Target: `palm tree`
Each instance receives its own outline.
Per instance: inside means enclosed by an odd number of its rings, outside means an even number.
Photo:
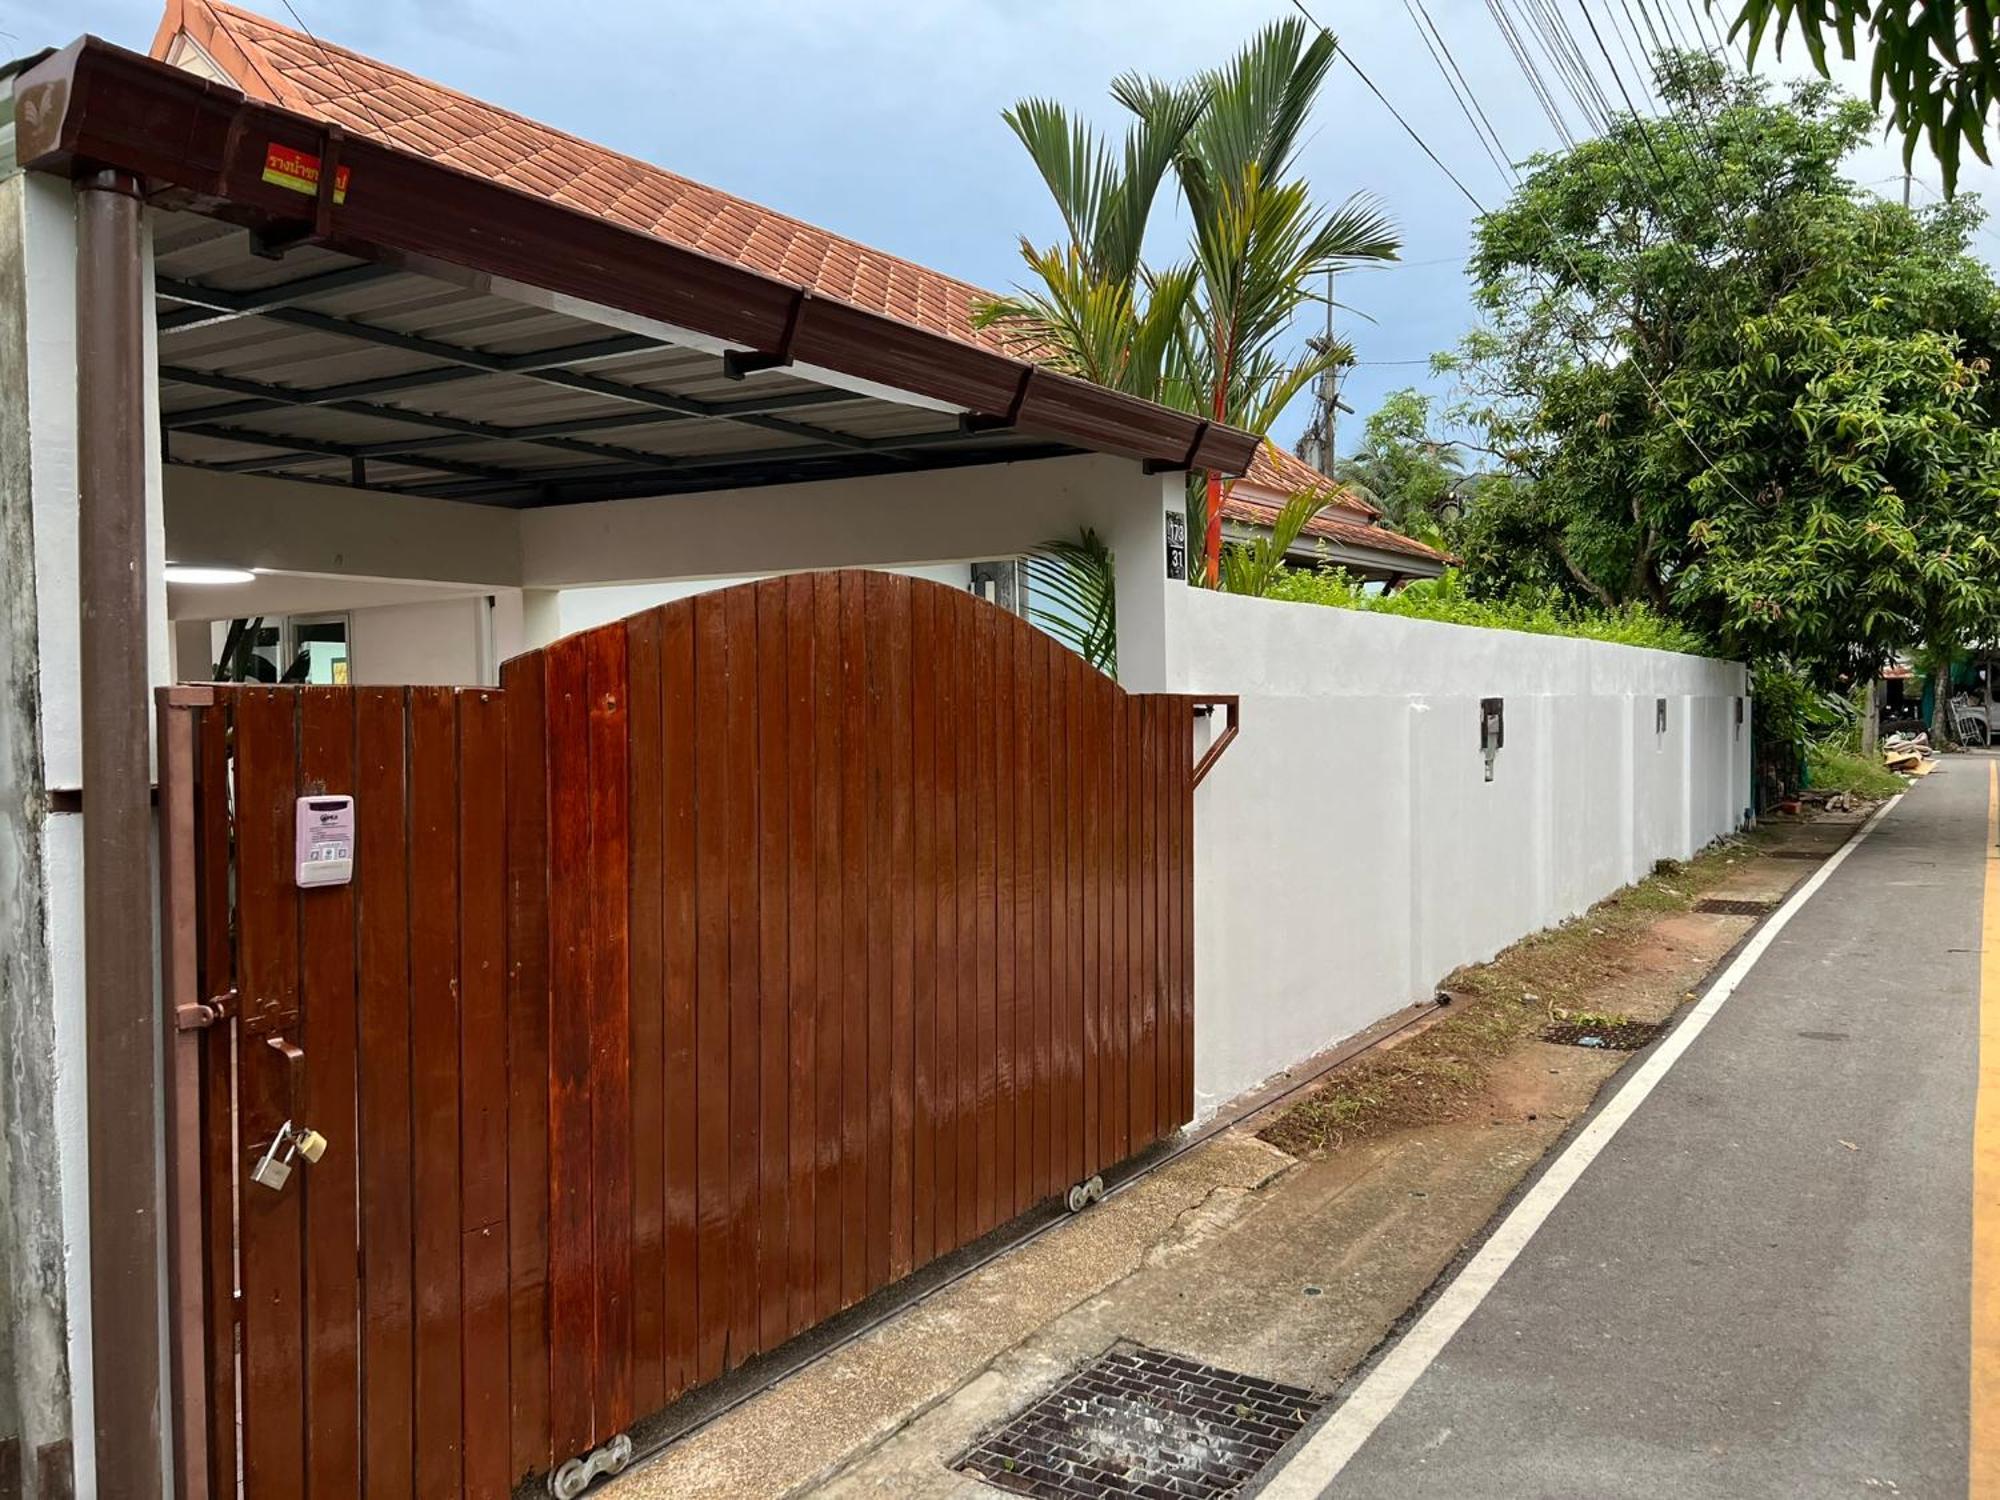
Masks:
[[[1332,268],[1395,257],[1399,240],[1384,213],[1359,196],[1330,211],[1314,202],[1307,182],[1290,176],[1307,119],[1338,51],[1332,35],[1286,19],[1264,29],[1228,64],[1181,85],[1129,74],[1114,81],[1112,94],[1133,116],[1120,156],[1052,101],[1025,100],[1004,116],[1048,184],[1065,224],[1069,242],[1045,249],[1021,243],[1034,286],[981,308],[977,321],[1003,330],[1020,351],[1101,383],[1263,434],[1298,393],[1328,369],[1351,361],[1351,349],[1339,342],[1290,354],[1280,348],[1298,310],[1319,300],[1315,280]],[[1192,223],[1186,260],[1155,270],[1142,259],[1144,232],[1170,170]],[[1190,521],[1205,538],[1197,573],[1212,586],[1221,586],[1222,478],[1211,474],[1190,485]]]

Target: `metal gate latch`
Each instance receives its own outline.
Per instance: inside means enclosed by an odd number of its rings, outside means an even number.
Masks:
[[[548,1482],[549,1492],[558,1500],[576,1500],[597,1476],[618,1474],[630,1463],[634,1450],[630,1434],[621,1434],[584,1457],[571,1459],[550,1474]]]

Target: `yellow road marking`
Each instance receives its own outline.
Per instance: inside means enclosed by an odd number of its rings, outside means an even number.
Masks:
[[[1989,798],[1987,822],[1987,856],[1982,925],[1978,1081],[1974,1135],[1969,1490],[1972,1500],[2000,1500],[2000,761],[1989,761]]]

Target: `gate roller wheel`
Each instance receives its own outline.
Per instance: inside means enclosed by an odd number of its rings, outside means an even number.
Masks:
[[[628,1466],[633,1454],[633,1445],[629,1434],[622,1434],[584,1457],[569,1460],[550,1474],[547,1487],[555,1500],[577,1500],[597,1476],[616,1474]]]

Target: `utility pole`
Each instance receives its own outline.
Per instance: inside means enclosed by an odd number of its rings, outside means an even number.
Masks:
[[[1299,443],[1299,456],[1311,466],[1330,477],[1336,461],[1337,418],[1340,407],[1339,384],[1340,371],[1336,368],[1323,371],[1315,385],[1315,411]],[[1324,335],[1308,339],[1308,347],[1318,353],[1334,348],[1334,272],[1329,268],[1326,274]]]

